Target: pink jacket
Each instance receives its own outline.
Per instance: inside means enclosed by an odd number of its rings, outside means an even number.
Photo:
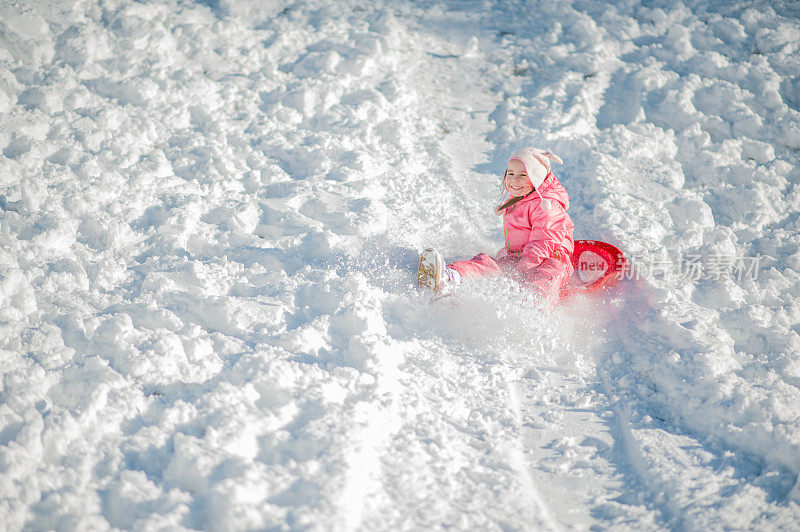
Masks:
[[[571,256],[574,250],[573,234],[574,224],[567,212],[570,203],[567,191],[552,173],[549,173],[538,190],[542,197],[550,200],[551,205],[549,210],[542,209],[540,195],[534,192],[502,213],[506,246],[497,253],[497,259],[508,257],[520,258],[515,268],[524,274],[539,266],[545,258],[553,258],[565,262],[571,274]]]

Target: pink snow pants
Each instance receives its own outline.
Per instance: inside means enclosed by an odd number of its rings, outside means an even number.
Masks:
[[[521,275],[525,282],[545,299],[548,303],[553,304],[558,300],[560,290],[567,284],[573,270],[571,264],[554,258],[546,258],[541,264],[527,272],[519,272],[516,267],[519,259],[512,255],[496,259],[484,253],[480,253],[472,259],[463,261],[456,261],[448,266],[459,272],[463,279],[474,278],[513,272]]]

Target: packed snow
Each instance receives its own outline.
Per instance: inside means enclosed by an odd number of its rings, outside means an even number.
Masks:
[[[197,3],[176,0],[1,0],[0,17],[0,528],[6,530],[517,530],[566,529],[697,530],[797,528],[800,510],[800,4],[787,0],[588,1],[212,0]],[[464,283],[453,296],[432,302],[414,288],[418,252],[433,245],[450,261],[500,249],[499,177],[512,150],[529,145],[552,149],[565,161],[555,169],[571,197],[577,238],[604,240],[624,250],[632,266],[616,288],[547,309],[514,280],[499,278]]]

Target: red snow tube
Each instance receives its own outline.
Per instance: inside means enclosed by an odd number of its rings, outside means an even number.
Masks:
[[[574,268],[574,272],[567,286],[561,290],[560,295],[563,298],[578,294],[599,292],[613,286],[623,277],[626,267],[626,259],[624,255],[617,247],[605,242],[590,240],[575,240],[574,245],[574,252],[572,256],[572,264]]]

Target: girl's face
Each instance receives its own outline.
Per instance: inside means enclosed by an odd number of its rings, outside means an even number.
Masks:
[[[509,161],[503,181],[503,185],[506,191],[513,197],[524,196],[533,190],[533,186],[529,178],[525,169],[525,165],[519,160],[514,159]]]

